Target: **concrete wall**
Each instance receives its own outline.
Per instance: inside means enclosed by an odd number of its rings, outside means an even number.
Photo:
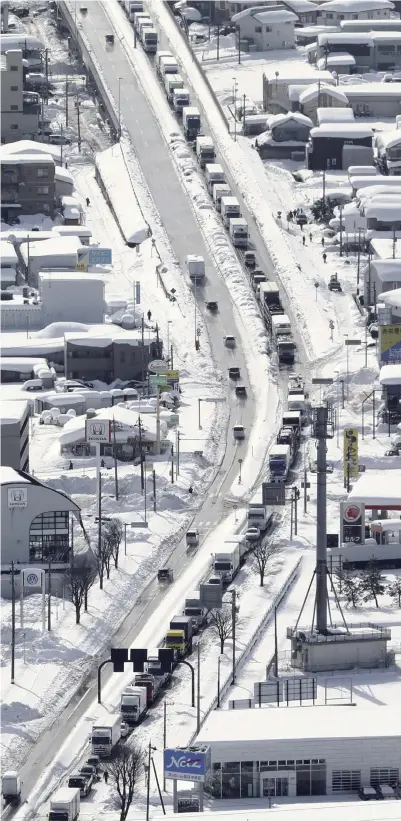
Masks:
[[[25,411],[21,419],[10,423],[0,420],[1,434],[1,461],[3,466],[8,466],[18,470],[29,471],[29,407],[27,401]],[[3,403],[3,415],[7,416],[7,402]]]
[[[85,284],[81,283],[77,272],[77,284],[70,280],[57,279],[57,274],[51,279],[40,279],[40,292],[43,305],[42,314],[43,325],[55,322],[69,321],[80,322],[87,324],[102,324],[104,317],[104,282],[97,278],[92,281],[85,281]]]

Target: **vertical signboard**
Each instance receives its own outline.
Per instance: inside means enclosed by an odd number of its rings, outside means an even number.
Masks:
[[[340,515],[341,519],[340,524],[340,540],[341,544],[346,543],[365,544],[365,507],[363,503],[355,502],[340,502]]]
[[[381,363],[401,363],[401,325],[385,325],[379,326],[380,340],[380,359]]]
[[[346,481],[349,475],[350,478],[358,478],[358,433],[357,429],[351,428],[345,428],[344,431],[343,456],[344,472],[344,481]]]

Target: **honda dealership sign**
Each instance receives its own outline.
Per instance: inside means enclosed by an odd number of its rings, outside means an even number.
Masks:
[[[27,487],[14,487],[8,489],[8,509],[21,508],[27,508]]]
[[[99,443],[111,443],[111,421],[93,418],[86,420],[86,442]]]
[[[204,782],[211,768],[211,760],[210,747],[203,747],[200,751],[193,748],[170,748],[164,750],[164,776],[166,779],[190,781],[195,782]]]

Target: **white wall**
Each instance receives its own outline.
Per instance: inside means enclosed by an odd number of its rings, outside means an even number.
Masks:
[[[50,280],[41,280],[41,296],[43,303],[42,320],[45,325],[54,322],[68,321],[81,322],[87,324],[103,323],[104,314],[104,283],[97,279],[83,282],[77,273],[77,284],[70,280],[57,280],[56,272]]]

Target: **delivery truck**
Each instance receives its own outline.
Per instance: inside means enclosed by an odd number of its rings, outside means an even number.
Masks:
[[[143,2],[135,2],[135,0],[125,0],[124,5],[125,10],[127,15],[130,22],[134,22],[134,17],[135,13],[139,13],[143,11]]]
[[[161,75],[160,66],[160,62],[162,57],[173,57],[172,53],[168,51],[164,50],[157,50],[155,57],[155,61],[156,71],[159,76]]]
[[[298,446],[300,441],[301,435],[302,420],[300,411],[285,411],[282,418],[282,426],[288,426],[292,428],[296,437],[298,441]]]
[[[231,583],[238,571],[240,566],[240,547],[238,543],[229,549],[222,551],[216,552],[214,556],[213,569],[214,575],[221,578],[222,582],[225,584]]]
[[[182,108],[182,116],[184,135],[187,140],[195,140],[199,133],[201,129],[201,119],[199,111],[196,107],[190,106]]]
[[[50,802],[50,808],[48,817],[48,821],[76,821],[79,815],[80,809],[80,788],[75,788],[63,787],[55,792]]]
[[[277,340],[276,344],[279,366],[288,367],[293,366],[295,361],[296,349],[296,344],[292,336],[285,336],[287,337],[282,337]]]
[[[121,716],[118,714],[108,716],[102,723],[97,723],[92,726],[91,737],[90,737],[92,749],[92,753],[101,757],[109,757],[113,748],[121,738]]]
[[[164,79],[166,74],[178,74],[178,65],[175,58],[172,56],[162,56],[159,60],[159,73],[161,78],[164,84]]]
[[[285,482],[287,479],[291,463],[291,449],[289,445],[274,445],[269,452],[269,462],[270,482]]]
[[[182,89],[184,86],[184,82],[180,74],[166,74],[164,80],[165,89],[168,102],[171,104],[173,103],[173,94],[175,89]]]
[[[8,770],[3,773],[1,781],[2,787],[2,795],[5,802],[15,806],[19,804],[21,799],[21,782],[17,771]]]
[[[147,711],[147,691],[145,687],[128,686],[121,696],[120,709],[121,719],[131,726],[139,723]]]
[[[157,52],[158,38],[157,30],[153,27],[145,28],[141,34],[141,40],[143,48],[145,52],[153,54]]]
[[[222,167],[219,163],[207,163],[205,166],[205,180],[208,191],[211,196],[213,193],[213,188],[216,184],[221,183],[225,183],[225,176],[224,171]]]
[[[140,11],[142,12],[134,12],[133,18],[134,16],[133,24],[134,22],[134,28],[137,34],[138,35],[139,35],[139,31],[140,23],[144,20],[148,20],[151,24],[152,22],[149,16],[146,12]]]
[[[147,707],[149,707],[153,704],[163,685],[161,679],[152,675],[148,673],[137,673],[134,678],[134,685],[140,687],[144,687],[146,690]]]
[[[175,88],[173,91],[172,105],[175,113],[177,117],[182,117],[183,109],[190,106],[190,95],[189,90],[185,87],[181,88]]]
[[[218,212],[221,212],[221,200],[223,196],[231,196],[231,191],[230,187],[226,184],[217,184],[213,186],[213,200],[215,207]]]
[[[200,590],[196,590],[190,592],[185,599],[184,610],[184,615],[191,618],[193,627],[193,633],[196,634],[202,628],[206,621],[206,612],[205,608],[201,606],[200,599]]]
[[[181,658],[192,652],[192,643],[193,631],[192,620],[190,616],[180,615],[181,616],[176,616],[171,620],[169,629],[166,634],[164,643],[166,648],[171,648],[176,650],[178,657]]]
[[[257,527],[261,532],[265,532],[272,524],[272,514],[263,503],[250,503],[248,509],[247,521],[248,523],[248,528],[253,527]]]
[[[281,337],[286,336],[291,336],[291,324],[289,319],[286,314],[281,314],[277,315],[272,315],[272,330],[273,336],[276,341]]]
[[[223,196],[221,199],[221,214],[224,226],[228,228],[231,219],[241,217],[240,205],[236,197],[228,196]]]
[[[249,235],[249,231],[247,223],[245,219],[241,218],[235,218],[230,220],[229,227],[229,234],[234,247],[246,249],[248,247]]]
[[[269,310],[269,318],[271,318],[270,311],[273,306],[280,306],[280,297],[278,285],[272,281],[261,282],[259,286],[258,297],[263,315]]]
[[[196,154],[199,165],[203,169],[205,168],[206,164],[210,164],[214,163],[215,157],[215,150],[213,142],[210,137],[198,135],[196,139]]]
[[[189,254],[186,258],[186,266],[189,277],[193,282],[200,283],[204,282],[205,274],[205,262],[202,256],[193,254]]]

